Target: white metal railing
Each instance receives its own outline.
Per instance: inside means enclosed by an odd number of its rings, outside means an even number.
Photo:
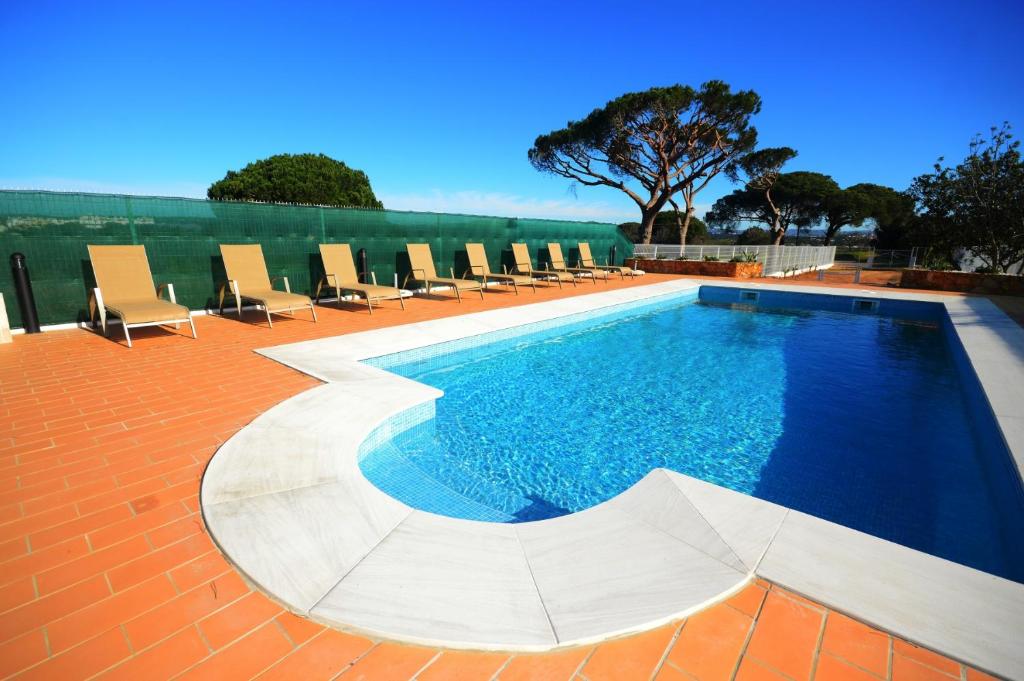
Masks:
[[[634,249],[634,256],[639,258],[703,260],[709,258],[726,261],[738,256],[753,254],[764,267],[764,276],[781,276],[831,267],[834,263],[836,250],[835,246],[706,245],[635,244]]]

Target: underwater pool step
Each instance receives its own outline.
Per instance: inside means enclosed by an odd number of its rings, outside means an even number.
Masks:
[[[473,500],[442,484],[418,467],[397,447],[391,442],[386,442],[375,448],[372,454],[361,461],[360,466],[366,478],[383,491],[418,509],[443,515],[493,522],[512,522],[516,520],[516,516]],[[524,504],[529,504],[524,498]]]

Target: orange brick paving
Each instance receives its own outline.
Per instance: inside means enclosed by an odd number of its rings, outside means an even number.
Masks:
[[[157,329],[138,329],[134,349],[128,350],[116,328],[111,340],[80,330],[17,337],[14,344],[0,346],[0,678],[103,679],[410,679],[663,679],[920,680],[991,679],[941,655],[916,647],[761,581],[689,619],[600,645],[541,654],[478,653],[417,647],[327,629],[287,612],[247,584],[211,543],[199,515],[199,482],[205,466],[220,444],[268,407],[317,384],[315,380],[254,354],[252,348],[664,280],[651,274],[638,280],[565,289],[543,288],[536,294],[488,293],[485,300],[411,300],[405,313],[386,303],[371,318],[361,306],[320,307],[321,323],[280,318],[271,331],[252,313],[244,323],[233,318],[198,317],[199,340]]]

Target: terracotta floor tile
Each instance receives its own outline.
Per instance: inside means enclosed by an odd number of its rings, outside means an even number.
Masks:
[[[0,615],[0,643],[41,626],[46,625],[66,615],[78,611],[95,602],[108,596],[110,592],[103,576],[99,576],[45,597],[37,599]]]
[[[36,598],[36,592],[34,583],[32,578],[25,578],[0,587],[0,612],[4,612],[22,605]]]
[[[960,678],[959,672],[954,675],[948,674],[926,665],[915,659],[899,654],[894,654],[892,666],[892,681],[947,681]]]
[[[245,633],[274,618],[282,612],[282,608],[261,593],[251,592],[197,623],[208,644],[215,649],[221,648]]]
[[[966,673],[967,681],[1000,681],[996,677],[972,668],[967,668]]]
[[[195,680],[224,681],[230,679],[251,679],[271,666],[292,651],[292,647],[278,627],[272,622],[256,630],[240,640],[214,654],[182,674],[178,679],[191,681]]]
[[[629,678],[649,678],[654,672],[676,632],[678,625],[668,625],[645,633],[600,644],[587,662],[582,671],[589,681],[612,681]]]
[[[507,653],[496,653],[445,651],[422,672],[417,675],[417,681],[489,681],[511,656]]]
[[[45,595],[61,589],[150,553],[153,549],[143,536],[138,536],[101,550],[92,552],[79,558],[42,572],[36,577],[40,595]]]
[[[809,681],[814,655],[821,629],[824,614],[772,590],[767,596],[746,653],[798,681]]]
[[[118,679],[126,681],[135,681],[146,679],[168,678],[194,665],[209,655],[210,651],[199,635],[195,627],[189,627],[168,638],[152,647],[137,653],[133,657],[102,673],[98,678],[107,681]]]
[[[299,645],[325,630],[323,626],[306,618],[287,612],[283,612],[275,618],[278,623],[284,630],[287,636],[291,639],[294,644]]]
[[[580,667],[594,648],[584,647],[543,654],[523,654],[515,656],[501,672],[498,678],[502,681],[530,681],[535,680],[568,681]]]
[[[888,634],[879,631],[839,613],[832,611],[828,615],[821,649],[879,676],[886,677],[889,657],[890,641]]]
[[[43,629],[37,629],[0,645],[0,677],[5,678],[17,672],[27,668],[46,659],[48,655]]]
[[[735,677],[735,681],[790,681],[788,678],[770,669],[762,663],[748,657],[744,657],[742,661]]]
[[[767,589],[759,584],[753,583],[743,588],[739,593],[733,596],[726,601],[727,604],[750,617],[755,617],[758,613],[766,595]]]
[[[56,653],[71,647],[108,628],[116,627],[127,620],[147,611],[177,595],[167,575],[160,575],[129,589],[96,601],[72,614],[47,624],[48,639],[52,651]]]
[[[678,669],[670,663],[666,663],[662,667],[655,678],[656,681],[692,681],[692,677]],[[729,677],[725,677],[723,681],[728,681]]]
[[[897,638],[894,641],[894,657],[905,657],[953,676],[960,676],[960,664],[935,652]]]
[[[714,681],[731,678],[733,671],[737,668],[740,656],[753,624],[753,619],[730,607],[717,605],[690,617],[684,624],[678,638],[669,653],[668,660],[681,669],[702,681]]]
[[[879,681],[879,678],[858,667],[854,666],[827,653],[820,653],[814,677],[815,681]]]
[[[137,648],[144,648],[157,642],[176,631],[198,621],[237,600],[249,592],[249,588],[237,573],[231,572],[209,582],[198,585],[189,591],[173,598],[162,604],[154,604],[154,608],[134,618],[124,618],[125,622],[124,627],[133,646]]]
[[[374,681],[378,679],[410,679],[439,653],[436,649],[385,642],[376,646],[340,676],[343,681]]]
[[[179,591],[185,592],[200,584],[205,582],[232,569],[220,552],[216,548],[182,565],[171,570],[169,574]]]
[[[55,679],[68,679],[87,678],[104,670],[129,656],[131,651],[120,629],[113,629],[88,640],[79,645],[40,664],[31,668],[18,677],[25,681],[36,679],[43,681],[51,681]]]
[[[331,679],[348,668],[352,663],[367,652],[374,644],[367,639],[331,630],[324,630],[323,632],[285,657],[257,678],[261,681],[292,681],[300,679],[304,681],[315,681],[321,679]]]

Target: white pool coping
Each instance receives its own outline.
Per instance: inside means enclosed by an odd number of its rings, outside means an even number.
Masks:
[[[413,509],[379,490],[362,475],[357,458],[361,442],[392,417],[441,397],[441,391],[359,362],[374,357],[709,285],[793,292],[792,285],[680,279],[268,348],[257,352],[325,382],[268,410],[224,444],[211,461],[202,483],[202,509],[211,535],[241,572],[288,608],[329,625],[417,643],[486,650],[543,650],[592,642],[670,622],[733,594],[757,575],[907,639],[1007,678],[1024,678],[1024,586],[665,469],[655,469],[623,494],[590,509],[554,519],[512,525],[456,519]],[[1024,331],[987,299],[888,291],[803,287],[802,292],[854,297],[937,302],[945,306],[990,402],[1020,475],[1024,467]]]

